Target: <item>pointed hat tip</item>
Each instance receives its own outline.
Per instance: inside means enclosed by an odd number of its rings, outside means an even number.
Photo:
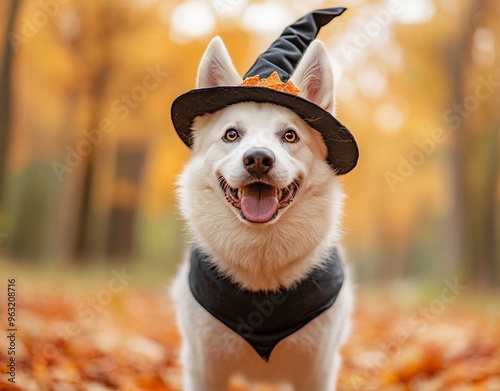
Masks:
[[[342,7],[313,10],[284,29],[281,35],[265,52],[260,55],[244,77],[244,79],[254,76],[260,76],[261,79],[269,77],[275,70],[283,82],[287,82],[310,43],[315,39],[321,28],[327,24],[333,19],[341,15],[348,8]]]

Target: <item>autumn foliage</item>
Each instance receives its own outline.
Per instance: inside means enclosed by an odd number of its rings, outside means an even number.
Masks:
[[[154,293],[130,287],[112,297],[111,301],[105,305],[92,307],[95,312],[84,315],[81,309],[89,296],[69,295],[64,292],[23,286],[18,308],[17,370],[15,386],[8,383],[4,374],[0,378],[0,390],[149,390],[182,391],[180,367],[178,361],[180,341],[175,324],[174,315],[165,292]],[[400,299],[402,295],[383,291],[377,295],[360,293],[354,319],[353,333],[343,351],[344,362],[339,377],[338,391],[373,390],[401,391],[406,390],[428,391],[471,390],[500,391],[500,316],[472,308],[481,301],[453,303],[437,312],[433,299],[412,306]],[[243,379],[236,377],[230,381],[229,391],[277,391],[286,390],[278,385],[251,385]],[[6,363],[6,341],[4,337],[0,341],[0,363]],[[5,308],[0,306],[1,313],[5,314]]]

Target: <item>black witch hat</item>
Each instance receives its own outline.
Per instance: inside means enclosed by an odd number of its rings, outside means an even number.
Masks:
[[[310,126],[320,132],[327,147],[327,160],[338,175],[344,174],[355,168],[358,158],[358,149],[355,139],[348,129],[343,125],[329,112],[312,102],[299,96],[290,88],[273,89],[272,83],[252,85],[244,82],[256,78],[261,80],[276,77],[272,75],[276,71],[282,83],[288,81],[309,44],[315,39],[321,27],[327,24],[334,18],[342,14],[347,9],[343,8],[330,8],[311,12],[286,28],[281,35],[266,52],[259,56],[257,60],[246,74],[242,85],[236,86],[221,86],[206,88],[194,89],[176,98],[172,105],[171,114],[173,124],[179,136],[187,146],[192,147],[191,127],[194,119],[198,116],[215,112],[229,105],[244,102],[273,103],[288,108],[297,114]]]

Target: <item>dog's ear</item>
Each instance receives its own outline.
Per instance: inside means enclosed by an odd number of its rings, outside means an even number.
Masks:
[[[333,84],[333,73],[326,48],[321,41],[314,41],[306,51],[291,78],[292,81],[300,91],[299,96],[311,101],[326,110],[332,112],[334,107]]]
[[[208,46],[202,58],[198,71],[197,84],[197,88],[204,88],[220,86],[230,86],[240,84],[242,80],[235,68],[224,44],[220,37],[215,37]]]

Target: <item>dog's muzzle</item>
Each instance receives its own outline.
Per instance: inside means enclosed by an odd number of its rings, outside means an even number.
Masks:
[[[265,223],[270,221],[277,217],[278,210],[285,208],[293,201],[299,187],[298,181],[294,181],[284,188],[279,189],[267,183],[259,181],[253,182],[245,186],[238,188],[232,188],[222,175],[219,179],[219,183],[223,191],[228,202],[236,208],[240,209],[242,217],[250,222],[259,223]]]

